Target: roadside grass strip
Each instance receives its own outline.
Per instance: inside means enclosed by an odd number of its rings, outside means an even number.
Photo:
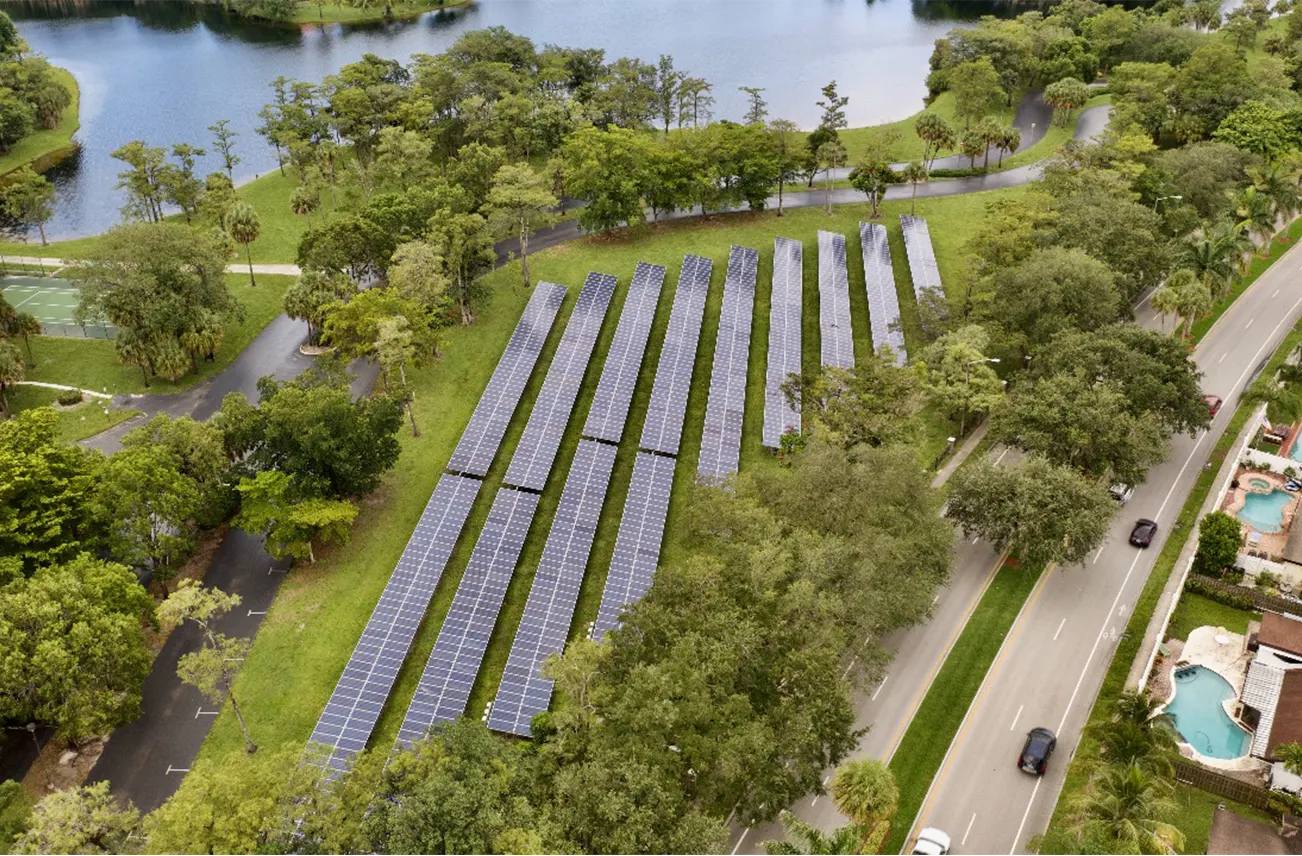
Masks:
[[[901,852],[934,779],[944,761],[969,709],[1022,609],[1043,573],[1005,564],[994,577],[950,652],[889,761],[899,789],[899,807],[892,821],[891,834],[881,852],[896,853]]]
[[[1123,693],[1132,664],[1140,650],[1147,627],[1158,604],[1161,594],[1176,569],[1177,559],[1198,521],[1200,512],[1223,464],[1257,405],[1252,402],[1244,402],[1237,407],[1171,528],[1156,562],[1132,611],[1124,633],[1116,649],[1087,719],[1083,735],[1073,756],[1050,824],[1061,822],[1067,811],[1067,807],[1083,790],[1089,779],[1089,765],[1098,755],[1098,745],[1090,735],[1091,729],[1111,717],[1113,701]],[[1253,386],[1270,382],[1286,358],[1302,341],[1302,321],[1284,339]]]
[[[1252,284],[1302,237],[1302,218],[1298,218],[1277,234],[1271,241],[1267,255],[1263,257],[1257,250],[1253,252],[1250,266],[1246,275],[1237,282],[1221,301],[1215,304],[1206,316],[1194,323],[1192,330],[1192,340],[1194,344],[1200,342],[1220,318]]]

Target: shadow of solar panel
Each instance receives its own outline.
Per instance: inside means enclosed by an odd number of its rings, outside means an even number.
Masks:
[[[399,732],[398,744],[408,746],[423,738],[434,723],[452,721],[463,714],[537,506],[538,495],[504,487],[498,491],[415,692]]]
[[[781,391],[781,386],[793,375],[798,379],[801,374],[801,332],[803,276],[802,244],[797,241],[780,237],[775,239],[765,391],[764,418],[761,444],[772,449],[779,448],[782,435],[790,428],[800,431],[800,414]]]
[[[450,471],[484,477],[490,467],[553,324],[567,290],[562,286],[540,282],[536,286],[523,314],[448,463]]]
[[[755,249],[733,246],[730,251],[715,347],[709,394],[703,423],[701,447],[697,472],[702,479],[718,481],[738,471],[742,422],[744,414],[758,254]]]
[[[650,398],[640,443],[641,448],[673,455],[678,453],[683,425],[712,267],[711,259],[689,254],[684,259]]]
[[[908,215],[901,215],[901,224],[915,296],[920,299],[925,290],[933,288],[943,288],[927,224],[924,219]]]
[[[874,349],[878,351],[887,346],[892,349],[897,365],[904,365],[907,360],[904,337],[898,325],[900,312],[889,249],[887,231],[883,225],[860,222],[860,234],[871,330]]]
[[[576,301],[520,440],[515,449],[504,480],[507,484],[539,491],[544,489],[600,331],[616,284],[616,277],[590,272]]]
[[[818,258],[819,286],[821,364],[825,367],[854,368],[854,357],[846,256],[846,245],[844,235],[820,230],[818,234],[819,254]]]
[[[582,431],[583,436],[619,443],[622,438],[632,396],[637,382],[665,275],[665,267],[639,262],[636,267],[586,421]]]
[[[502,677],[488,722],[491,729],[529,737],[532,717],[549,709],[553,682],[542,675],[542,666],[549,656],[564,650],[615,459],[616,446],[584,439],[577,448]]]
[[[650,587],[657,568],[672,487],[676,459],[645,452],[638,452],[598,613],[592,634],[593,638],[599,640],[618,625],[624,608],[639,600]]]
[[[345,771],[352,756],[366,746],[442,574],[482,483],[478,480],[444,473],[440,479],[407,544],[309,740],[330,750],[322,758],[333,775]]]

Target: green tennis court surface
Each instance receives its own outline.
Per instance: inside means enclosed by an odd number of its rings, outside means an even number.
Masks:
[[[53,335],[95,338],[113,338],[117,329],[112,324],[87,322],[84,326],[78,324],[73,315],[79,301],[79,290],[73,283],[62,279],[18,276],[0,278],[0,288],[6,301],[18,311],[30,313],[40,321],[46,335]]]

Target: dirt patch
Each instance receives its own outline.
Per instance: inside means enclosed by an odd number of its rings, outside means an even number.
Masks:
[[[22,782],[23,789],[33,798],[38,800],[49,793],[82,785],[102,752],[108,738],[94,738],[80,747],[71,747],[64,741],[57,739],[49,741],[43,748]]]
[[[1175,664],[1179,660],[1185,645],[1184,640],[1172,638],[1166,641],[1167,654],[1159,659],[1154,668],[1154,672],[1150,677],[1147,687],[1151,695],[1156,699],[1167,700],[1171,698],[1173,693],[1172,675]]]

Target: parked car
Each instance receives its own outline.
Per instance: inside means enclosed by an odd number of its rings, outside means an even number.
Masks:
[[[925,856],[941,856],[950,852],[951,840],[948,834],[938,829],[929,827],[921,830],[912,850],[912,854],[921,854]]]
[[[1136,523],[1129,538],[1130,544],[1137,547],[1146,548],[1150,546],[1154,538],[1158,528],[1158,524],[1154,521],[1144,518],[1140,518]]]
[[[1018,757],[1018,766],[1022,771],[1036,775],[1043,775],[1046,769],[1047,762],[1056,747],[1056,737],[1053,732],[1046,728],[1038,727],[1030,730],[1027,734],[1025,743]]]
[[[1114,499],[1124,506],[1130,499],[1133,495],[1134,491],[1133,487],[1125,483],[1116,483],[1109,488],[1109,492]]]
[[[1210,418],[1215,419],[1223,404],[1223,400],[1219,396],[1213,395],[1205,395],[1203,399],[1208,408]]]

